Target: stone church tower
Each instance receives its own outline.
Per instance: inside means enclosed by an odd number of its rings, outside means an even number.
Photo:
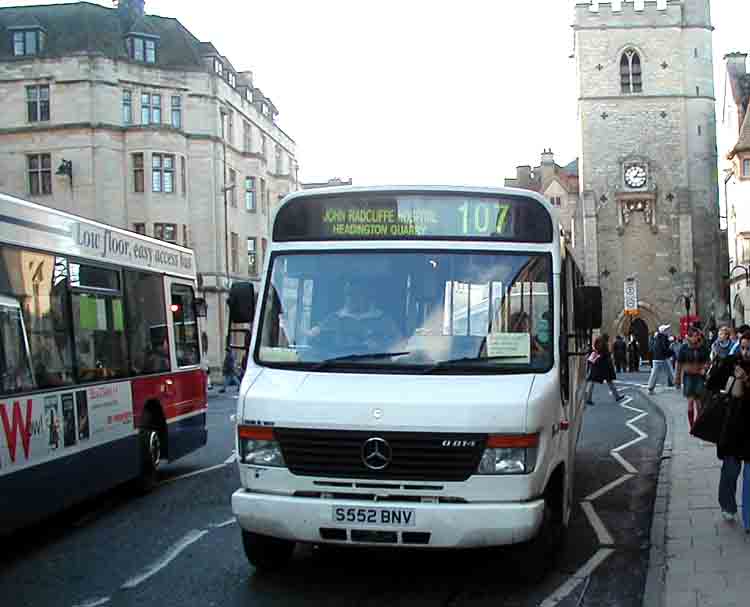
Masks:
[[[604,295],[604,329],[611,334],[635,332],[645,335],[664,323],[671,323],[675,332],[685,311],[685,296],[690,296],[691,314],[698,314],[706,322],[723,319],[726,308],[721,285],[727,266],[722,257],[719,215],[712,35],[709,0],[668,0],[637,2],[625,0],[621,3],[579,1],[575,7],[575,52],[578,85],[580,136],[580,199],[583,224],[584,267],[587,283],[601,285]],[[624,288],[626,281],[637,284],[639,314],[635,317],[624,314]]]

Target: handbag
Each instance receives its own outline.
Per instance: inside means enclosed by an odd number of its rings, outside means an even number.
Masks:
[[[710,443],[719,444],[725,432],[726,427],[725,423],[729,412],[732,398],[731,393],[734,383],[733,381],[731,388],[725,392],[721,391],[707,393],[707,396],[694,423],[691,431],[691,435]]]

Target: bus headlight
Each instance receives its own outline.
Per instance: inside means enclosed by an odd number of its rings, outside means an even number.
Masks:
[[[239,425],[238,430],[238,441],[239,451],[238,455],[240,463],[252,465],[275,467],[286,467],[280,445],[274,436],[272,428],[255,426]]]
[[[487,447],[484,451],[477,470],[477,474],[492,475],[528,474],[534,471],[536,463],[539,439],[539,434],[532,435],[492,435],[488,437]]]

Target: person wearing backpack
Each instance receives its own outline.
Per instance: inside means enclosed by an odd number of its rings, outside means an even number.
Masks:
[[[659,329],[653,340],[652,351],[652,357],[653,359],[651,372],[648,384],[648,390],[650,394],[654,394],[655,386],[661,374],[666,374],[667,378],[667,385],[671,388],[674,384],[674,378],[670,360],[672,354],[670,348],[669,335],[671,331],[671,326],[666,324],[659,327]]]

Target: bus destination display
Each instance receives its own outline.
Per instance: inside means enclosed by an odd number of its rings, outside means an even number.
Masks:
[[[552,242],[552,224],[547,210],[534,199],[507,197],[486,197],[431,195],[349,195],[328,198],[302,198],[292,201],[280,210],[273,236],[278,241],[299,240],[426,239],[433,238],[505,240],[533,242]]]

